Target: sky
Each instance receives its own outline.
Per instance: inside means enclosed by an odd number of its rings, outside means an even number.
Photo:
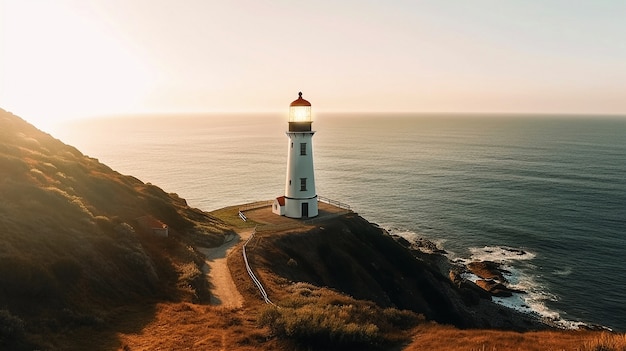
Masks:
[[[360,0],[274,1],[252,0],[0,0],[0,107],[35,123],[118,114],[233,112],[282,112],[301,90],[317,112],[417,112],[626,114],[626,0],[553,0],[531,1],[484,0],[450,1]]]

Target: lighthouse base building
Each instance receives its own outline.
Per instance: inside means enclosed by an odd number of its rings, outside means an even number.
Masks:
[[[278,215],[294,218],[308,218],[318,216],[318,202],[317,197],[314,199],[305,200],[301,199],[288,199],[283,196],[281,196],[273,200],[272,212]]]
[[[289,121],[289,127],[286,133],[288,137],[288,150],[287,169],[285,183],[285,195],[275,199],[272,206],[273,213],[292,218],[310,218],[318,215],[318,200],[315,187],[312,138],[315,132],[311,128],[312,123],[311,112],[311,104],[302,98],[302,93],[299,93],[299,98],[290,104]]]

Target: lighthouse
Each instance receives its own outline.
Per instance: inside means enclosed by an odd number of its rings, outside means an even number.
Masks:
[[[315,185],[313,158],[313,151],[312,138],[315,133],[312,129],[311,103],[302,98],[301,91],[298,98],[290,104],[289,113],[288,130],[286,134],[288,138],[288,153],[284,195],[275,199],[273,204],[272,211],[277,214],[292,218],[310,218],[318,215],[318,202]]]

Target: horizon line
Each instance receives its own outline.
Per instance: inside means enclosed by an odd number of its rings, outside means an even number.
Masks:
[[[333,114],[352,115],[356,114],[367,115],[378,115],[382,114],[399,115],[439,115],[476,116],[562,116],[599,117],[626,117],[626,112],[621,113],[607,112],[528,112],[492,111],[488,112],[472,111],[387,111],[383,110],[377,111],[369,111],[357,110],[353,111],[345,110],[323,110],[321,111],[315,111],[314,114]],[[272,114],[287,115],[287,111],[267,110],[251,111],[253,110],[229,111],[206,110],[208,111],[174,111],[152,112],[124,112],[88,115],[81,117],[68,117],[68,120],[100,118],[131,116],[138,117],[151,117],[160,116],[183,115],[191,116],[194,115],[239,115]]]

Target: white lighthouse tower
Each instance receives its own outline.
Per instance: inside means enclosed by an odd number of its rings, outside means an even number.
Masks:
[[[287,167],[285,185],[285,195],[275,199],[273,206],[273,213],[293,218],[306,218],[318,216],[318,206],[314,175],[312,138],[315,132],[311,128],[312,123],[311,110],[311,104],[302,98],[302,94],[300,91],[299,98],[290,104],[289,113],[288,130],[285,134],[289,137]]]

